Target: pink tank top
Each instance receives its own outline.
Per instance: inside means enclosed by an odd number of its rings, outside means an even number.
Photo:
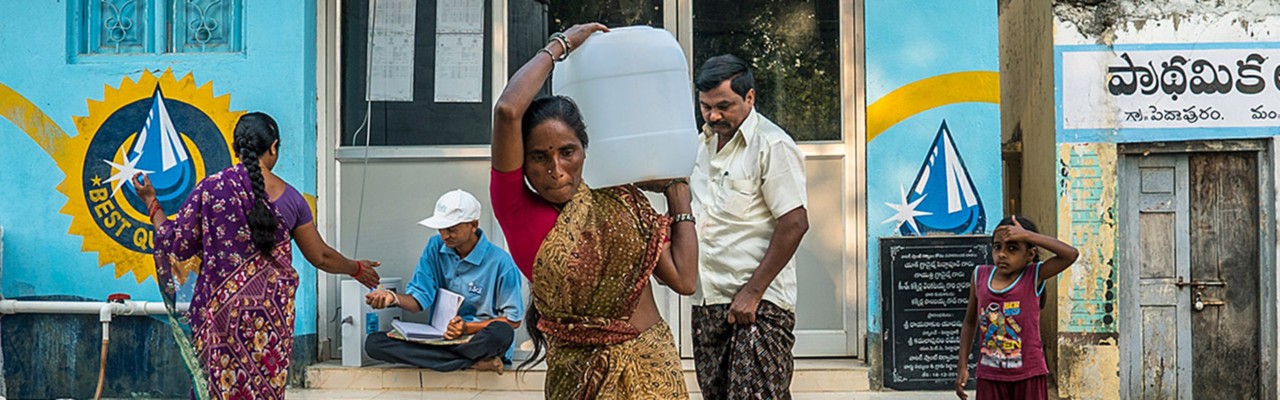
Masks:
[[[998,291],[991,287],[992,276],[997,267],[990,265],[977,266],[974,271],[978,317],[978,330],[977,343],[980,353],[976,373],[977,378],[996,381],[1017,381],[1048,374],[1047,365],[1044,357],[1039,325],[1040,319],[1039,299],[1044,285],[1037,286],[1040,262],[1024,269],[1021,275],[1008,287]]]

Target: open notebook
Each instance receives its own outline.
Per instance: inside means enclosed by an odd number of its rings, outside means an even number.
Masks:
[[[441,339],[447,330],[450,320],[457,315],[459,309],[464,300],[463,296],[440,287],[436,297],[430,325],[396,320],[392,323],[394,329],[407,340],[420,340]]]

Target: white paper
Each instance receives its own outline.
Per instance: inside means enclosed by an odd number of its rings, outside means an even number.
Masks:
[[[407,339],[441,339],[447,331],[450,321],[456,316],[465,297],[440,287],[434,304],[431,324],[412,323],[399,320],[393,321],[392,326]]]
[[[482,102],[484,58],[483,34],[436,34],[436,42],[434,102]]]
[[[482,0],[438,0],[436,3],[437,9],[436,33],[484,33],[484,9]]]
[[[414,47],[416,24],[416,0],[374,0],[370,5],[368,76],[367,101],[413,101]]]
[[[417,340],[426,339],[438,339],[443,337],[445,331],[431,325],[408,322],[400,320],[394,320],[392,323],[394,329],[407,339],[413,339]]]
[[[453,317],[457,316],[459,309],[464,300],[463,296],[445,289],[439,288],[433,309],[434,309],[431,321],[431,325],[438,328],[443,332],[447,329],[449,323]]]

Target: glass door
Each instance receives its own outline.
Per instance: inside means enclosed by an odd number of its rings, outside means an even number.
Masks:
[[[861,98],[853,88],[855,70],[853,3],[830,0],[610,0],[602,1],[551,1],[547,7],[547,33],[562,31],[579,22],[601,22],[609,26],[647,25],[667,29],[679,38],[694,73],[706,58],[730,52],[752,63],[756,80],[757,110],[790,133],[805,154],[808,179],[810,230],[796,254],[799,285],[796,356],[861,356],[863,331],[859,314],[865,294],[858,280],[865,278],[862,262],[859,206],[861,159],[856,132],[855,111]],[[690,300],[663,289],[655,292],[660,308],[680,339],[682,357],[693,357],[689,322]]]
[[[680,35],[695,71],[709,57],[731,53],[753,64],[757,112],[775,122],[792,136],[806,156],[810,228],[795,256],[799,289],[796,310],[797,318],[795,355],[800,356],[860,356],[862,344],[857,315],[859,308],[857,282],[862,276],[855,253],[860,236],[855,234],[857,183],[855,173],[861,161],[854,146],[854,99],[852,65],[853,27],[853,4],[834,0],[680,0]],[[691,355],[692,341],[687,335],[682,340],[682,353]]]

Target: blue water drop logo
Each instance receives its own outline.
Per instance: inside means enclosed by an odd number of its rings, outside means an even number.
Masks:
[[[905,236],[919,236],[937,233],[964,234],[984,234],[986,222],[985,210],[976,187],[955,145],[947,124],[944,120],[909,191],[902,188],[901,204],[885,203],[897,213],[883,222],[888,223],[896,222],[899,234]]]
[[[193,189],[197,181],[194,162],[189,149],[174,125],[167,110],[161,89],[157,87],[154,93],[152,105],[146,121],[140,131],[134,144],[126,156],[128,162],[136,165],[136,169],[149,171],[148,176],[156,190],[158,200],[164,205],[182,201]]]

